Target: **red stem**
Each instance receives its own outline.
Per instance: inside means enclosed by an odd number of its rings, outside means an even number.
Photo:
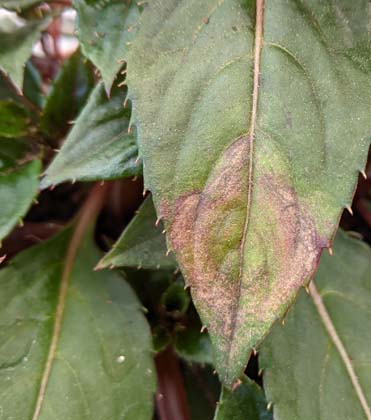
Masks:
[[[171,347],[168,347],[156,356],[156,364],[158,379],[158,390],[156,396],[156,402],[157,414],[161,420],[190,420],[190,415],[187,403],[183,380],[178,360]]]

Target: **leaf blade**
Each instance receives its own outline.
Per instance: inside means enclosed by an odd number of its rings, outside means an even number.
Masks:
[[[13,416],[46,419],[59,415],[74,419],[118,417],[148,419],[152,417],[152,396],[155,386],[154,370],[149,330],[136,297],[124,280],[114,273],[93,273],[92,268],[99,256],[88,234],[78,248],[70,269],[70,282],[66,293],[60,332],[55,331],[54,319],[61,291],[61,279],[65,270],[63,258],[69,253],[71,259],[71,229],[67,229],[52,239],[20,254],[11,262],[10,266],[0,271],[0,281],[2,285],[0,338],[8,347],[2,353],[0,376],[0,388],[2,395],[2,406],[4,414]],[[60,334],[54,351],[50,353],[52,332]],[[45,374],[46,359],[52,362],[49,373]],[[9,340],[10,332],[15,333],[17,340]],[[42,377],[46,386],[40,388]],[[6,392],[16,389],[21,392]],[[21,326],[16,326],[21,318]],[[35,409],[35,400],[39,402]],[[146,378],[143,384],[142,375]]]
[[[275,418],[294,418],[299,413],[303,420],[319,416],[328,419],[346,419],[349,415],[359,418],[370,418],[369,406],[367,415],[361,404],[360,391],[364,398],[370,400],[371,396],[369,390],[370,370],[367,364],[371,357],[365,333],[371,321],[367,305],[370,294],[369,281],[370,277],[371,255],[369,247],[357,239],[352,238],[340,230],[335,240],[333,256],[324,255],[314,280],[318,290],[310,296],[303,291],[299,294],[297,302],[285,321],[285,326],[281,328],[277,325],[264,342],[260,354],[260,360],[264,369],[264,380],[266,393],[273,402]],[[327,322],[318,308],[318,296],[322,302],[335,332],[328,333]],[[348,360],[345,364],[334,338],[334,334],[342,343]],[[349,362],[362,391],[356,389],[348,369]]]
[[[275,320],[283,315],[294,299],[298,290],[311,276],[317,265],[322,249],[329,246],[341,212],[351,199],[358,171],[364,169],[371,129],[364,112],[371,104],[363,88],[371,84],[366,68],[370,63],[361,53],[367,43],[365,32],[358,31],[353,12],[344,7],[355,38],[351,54],[344,27],[333,10],[317,1],[310,7],[293,2],[266,2],[264,11],[264,35],[259,68],[255,70],[255,78],[248,75],[254,68],[254,45],[259,45],[259,38],[254,35],[257,24],[255,6],[241,1],[212,1],[181,4],[160,0],[148,4],[141,17],[141,27],[128,57],[128,76],[129,96],[133,103],[133,122],[138,128],[138,144],[143,161],[146,187],[152,192],[158,215],[165,220],[168,238],[192,292],[197,307],[210,332],[217,354],[216,365],[225,382],[230,385],[243,371],[250,349],[262,340]],[[249,113],[256,108],[256,124],[252,134]],[[256,77],[260,67],[260,91],[250,97],[257,89]],[[307,42],[290,35],[304,31]],[[352,80],[352,89],[343,86],[343,80]],[[252,176],[249,161],[254,142]],[[322,59],[314,61],[310,58],[318,55]],[[345,118],[351,108],[353,117]]]
[[[141,171],[141,165],[138,159],[136,142],[134,134],[128,132],[130,110],[124,109],[123,104],[126,94],[123,89],[113,88],[111,99],[107,98],[104,87],[102,82],[95,87],[88,99],[87,103],[75,123],[61,149],[45,172],[45,176],[40,184],[42,188],[68,181],[77,181],[106,180],[139,175]]]

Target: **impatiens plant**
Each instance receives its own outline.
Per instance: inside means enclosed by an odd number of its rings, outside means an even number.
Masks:
[[[0,419],[27,420],[69,419],[182,420],[371,420],[371,184],[368,175],[368,155],[371,138],[371,7],[367,0],[99,0],[0,0],[0,369]]]

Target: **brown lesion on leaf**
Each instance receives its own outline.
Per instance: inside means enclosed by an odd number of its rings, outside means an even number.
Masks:
[[[328,244],[318,236],[315,223],[293,186],[289,176],[282,169],[267,166],[264,156],[273,149],[260,146],[255,161],[251,205],[248,209],[248,195],[252,180],[249,176],[248,160],[250,143],[248,135],[242,135],[227,148],[210,173],[203,190],[190,193],[178,198],[174,212],[168,219],[168,232],[171,245],[177,255],[182,271],[190,285],[192,294],[198,309],[211,334],[212,338],[224,352],[219,354],[219,368],[226,372],[239,362],[263,337],[277,318],[284,315],[289,302],[293,301],[299,288],[309,279],[318,263],[321,250]]]

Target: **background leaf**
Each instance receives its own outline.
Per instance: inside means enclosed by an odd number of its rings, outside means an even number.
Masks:
[[[289,313],[283,327],[278,324],[262,345],[259,361],[264,369],[264,383],[267,396],[274,404],[274,419],[292,420],[296,419],[309,420],[322,418],[328,420],[362,419],[366,417],[343,362],[332,338],[328,333],[310,295],[302,290],[294,307]],[[347,352],[352,366],[369,406],[371,399],[371,349],[369,343],[369,333],[371,326],[370,300],[371,296],[371,251],[367,245],[339,231],[336,237],[333,256],[323,255],[319,268],[314,280],[324,304],[337,333]]]
[[[30,151],[26,140],[3,138],[0,137],[0,200],[1,204],[0,209],[0,242],[13,229],[16,224],[21,222],[23,217],[27,212],[38,192],[39,180],[41,169],[41,162],[38,158],[30,162],[27,156]],[[26,161],[21,163],[24,158]]]
[[[133,102],[133,124],[137,126],[140,155],[143,159],[145,186],[152,192],[158,216],[164,219],[170,244],[191,291],[196,306],[216,348],[216,366],[225,384],[231,385],[243,371],[251,349],[263,339],[276,319],[284,315],[302,285],[308,280],[316,268],[323,248],[329,247],[343,208],[350,205],[358,171],[364,169],[371,133],[369,110],[371,106],[371,49],[366,2],[358,0],[350,7],[345,3],[328,4],[318,0],[306,4],[292,0],[281,0],[255,3],[242,0],[221,1],[217,0],[177,2],[169,0],[153,0],[147,4],[140,18],[140,28],[127,58],[129,97]]]
[[[267,410],[267,404],[263,392],[259,386],[244,375],[241,380],[243,382],[233,391],[223,388],[221,396],[215,416],[214,420],[273,420],[272,413]]]
[[[21,93],[23,84],[24,65],[31,54],[33,46],[39,38],[42,30],[47,27],[50,21],[48,18],[38,20],[22,21],[24,25],[21,26],[6,15],[0,17],[0,37],[1,41],[0,46],[0,69],[6,73]]]
[[[93,272],[92,269],[99,255],[88,236],[81,244],[72,266],[59,342],[41,410],[40,419],[49,419],[54,416],[78,420],[96,418],[152,419],[152,397],[155,387],[155,381],[149,330],[136,297],[123,278],[112,272]],[[66,255],[71,239],[71,228],[53,238],[20,254],[12,261],[9,267],[0,271],[1,296],[0,301],[0,340],[2,348],[0,359],[0,388],[3,416],[21,419],[32,418],[52,335],[54,321]]]
[[[46,171],[46,175],[41,184],[43,188],[63,182],[77,180],[84,181],[110,179],[133,176],[141,173],[141,165],[137,159],[138,155],[136,142],[134,134],[127,133],[130,115],[130,110],[124,108],[123,103],[126,96],[124,90],[117,87],[113,89],[111,99],[107,98],[103,83],[99,83],[92,92],[86,105],[77,120],[59,152]]]
[[[83,0],[74,0],[73,4],[77,11],[78,15],[78,21],[77,25],[80,44],[84,55],[90,59],[100,71],[107,91],[109,92],[117,73],[123,64],[122,60],[126,52],[128,43],[132,39],[139,15],[139,11],[135,0],[109,0],[105,1],[97,0],[93,1]]]
[[[12,101],[0,101],[0,137],[8,137],[10,138],[19,137],[26,134],[28,123],[29,117],[27,111],[23,107]]]
[[[176,268],[176,261],[172,255],[166,255],[167,251],[165,236],[162,232],[163,227],[161,222],[156,227],[156,214],[151,197],[148,196],[138,211],[138,213],[132,220],[110,251],[103,257],[98,266],[100,268],[112,266],[127,267],[140,267],[144,269],[156,269],[160,268],[167,269]]]
[[[46,132],[49,136],[58,138],[67,131],[70,126],[71,122],[79,113],[85,104],[94,85],[94,80],[91,66],[84,58],[78,50],[67,60],[63,64],[52,86],[45,105],[40,125],[41,130]]]

